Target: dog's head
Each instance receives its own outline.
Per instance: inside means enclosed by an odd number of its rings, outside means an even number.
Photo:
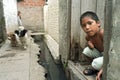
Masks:
[[[24,37],[27,32],[26,28],[25,30],[23,26],[19,26],[19,29],[17,30],[15,30],[15,34],[16,34],[20,37]]]
[[[16,38],[15,34],[13,32],[9,32],[11,33],[8,33],[8,39],[11,40],[15,40]]]

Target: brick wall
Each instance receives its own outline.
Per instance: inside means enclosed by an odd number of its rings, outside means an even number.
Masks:
[[[43,6],[45,3],[45,1],[43,0],[23,0],[25,1],[18,2],[18,10],[21,11],[22,15],[21,13],[23,25],[24,27],[33,31],[44,31],[44,27],[43,22],[44,18],[43,20]]]
[[[21,5],[26,6],[44,6],[45,2],[45,0],[24,0],[20,2]]]

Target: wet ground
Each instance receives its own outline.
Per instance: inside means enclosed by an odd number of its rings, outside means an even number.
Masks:
[[[46,74],[47,80],[66,80],[65,71],[64,73],[63,65],[61,63],[57,64],[54,62],[53,57],[52,57],[50,52],[47,46],[44,42],[43,39],[45,38],[41,36],[42,37],[38,36],[41,38],[35,41],[35,42],[40,45],[41,46],[39,46],[41,50],[39,51],[40,53],[40,55],[38,54],[39,61],[37,62],[41,65],[44,66],[45,69],[46,67],[48,74]]]

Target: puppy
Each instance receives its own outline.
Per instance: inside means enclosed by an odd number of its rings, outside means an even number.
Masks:
[[[10,40],[12,48],[13,47],[17,47],[18,46],[18,42],[16,38],[16,34],[15,36],[14,32],[10,32],[9,34],[8,32],[8,39]]]
[[[27,48],[27,32],[26,28],[25,30],[23,26],[19,26],[19,29],[17,30],[15,30],[15,34],[17,34],[17,36],[18,36],[24,50],[25,49]]]

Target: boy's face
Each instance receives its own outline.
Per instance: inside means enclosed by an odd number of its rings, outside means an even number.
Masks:
[[[87,35],[92,36],[93,36],[99,31],[100,23],[99,21],[97,22],[90,17],[84,17],[82,20],[82,24],[81,24],[83,29]]]

